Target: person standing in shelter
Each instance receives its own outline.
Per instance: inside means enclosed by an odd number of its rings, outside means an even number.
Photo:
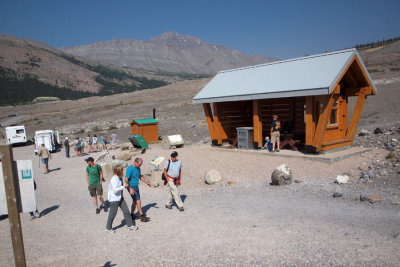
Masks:
[[[96,153],[97,151],[97,144],[98,142],[97,135],[95,134],[92,139],[93,147],[93,149]]]
[[[169,209],[172,209],[173,202],[171,201],[174,199],[180,211],[184,211],[183,203],[182,203],[178,189],[178,185],[180,185],[181,175],[181,169],[182,165],[180,160],[178,160],[178,154],[175,150],[171,155],[171,159],[170,159],[165,162],[164,169],[164,175],[167,183],[170,190],[170,194],[169,199],[165,207]]]
[[[277,115],[273,115],[273,121],[271,125],[270,134],[271,134],[272,150],[269,152],[279,152],[280,140],[280,132],[281,124],[279,120]],[[276,150],[275,147],[275,143],[276,145]]]
[[[128,228],[128,230],[136,230],[139,228],[134,225],[126,202],[123,196],[123,189],[128,187],[130,185],[127,183],[124,184],[122,179],[123,175],[123,167],[119,165],[114,167],[113,172],[114,176],[110,179],[108,190],[108,200],[110,203],[110,210],[106,226],[106,232],[113,233],[116,231],[112,227],[113,220],[114,220],[118,210],[119,206],[123,212],[124,218]]]
[[[112,144],[112,148],[113,150],[116,149],[117,141],[117,134],[114,132],[116,131],[114,131],[111,136]]]
[[[84,160],[89,164],[86,168],[86,178],[90,195],[93,199],[94,203],[96,207],[96,214],[100,213],[101,206],[99,209],[98,204],[97,197],[99,198],[101,202],[105,212],[109,211],[105,205],[103,197],[103,190],[102,186],[103,176],[102,170],[100,165],[94,163],[94,159],[91,157],[88,158]]]
[[[42,163],[44,167],[44,172],[45,174],[49,173],[49,167],[48,162],[50,158],[51,160],[51,155],[47,148],[46,148],[44,143],[42,143],[38,153],[38,155],[41,159]]]
[[[131,215],[133,220],[134,218],[135,220],[134,212],[137,206],[140,216],[140,220],[143,222],[147,222],[151,219],[145,215],[142,210],[141,205],[141,201],[139,189],[139,179],[146,183],[150,188],[152,186],[151,185],[141,174],[140,166],[142,165],[143,161],[141,158],[135,158],[133,165],[130,165],[126,171],[125,180],[125,182],[130,184],[129,185],[128,190],[132,198]]]
[[[69,148],[70,150],[68,137],[66,137],[64,143],[65,152],[66,158],[69,158],[70,157],[70,153]]]

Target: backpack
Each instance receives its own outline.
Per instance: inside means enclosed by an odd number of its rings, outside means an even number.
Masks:
[[[163,171],[162,176],[162,180],[166,181],[166,178]],[[170,159],[168,159],[168,161],[167,172],[168,172],[170,164]]]

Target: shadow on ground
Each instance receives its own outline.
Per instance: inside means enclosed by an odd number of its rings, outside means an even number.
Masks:
[[[60,205],[56,205],[49,207],[45,209],[40,212],[40,216],[44,216],[59,208]]]

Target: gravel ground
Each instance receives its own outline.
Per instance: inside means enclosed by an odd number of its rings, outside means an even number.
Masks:
[[[49,166],[53,171],[46,175],[40,170],[33,152],[33,146],[14,147],[14,159],[33,159],[35,177],[38,187],[36,198],[43,217],[30,221],[29,214],[21,214],[26,256],[28,266],[108,266],[129,262],[137,266],[216,266],[220,265],[247,266],[394,266],[400,265],[399,247],[400,222],[399,187],[382,183],[375,178],[364,184],[359,177],[363,167],[372,165],[378,159],[384,162],[387,151],[378,149],[332,164],[293,158],[284,158],[256,153],[238,153],[221,149],[211,149],[206,143],[184,147],[178,150],[179,156],[183,163],[183,184],[180,189],[186,211],[169,210],[164,207],[168,192],[166,187],[150,188],[141,183],[142,206],[152,221],[147,223],[136,221],[139,231],[128,232],[120,210],[114,222],[115,234],[105,233],[105,226],[108,214],[103,212],[97,215],[88,192],[85,179],[85,163],[82,157],[64,158],[63,151],[54,154]],[[13,265],[13,258],[8,219],[4,217],[0,222],[0,266]],[[292,170],[294,178],[303,182],[280,187],[269,185],[271,172],[285,162]],[[153,168],[147,163],[157,155],[168,157],[171,151],[161,149],[161,145],[155,144],[143,156],[142,173],[149,174]],[[213,168],[219,171],[223,179],[220,184],[211,186],[204,184],[204,172]],[[382,203],[372,204],[356,200],[361,193],[382,195]],[[339,185],[334,183],[336,175],[349,174],[350,183]],[[333,191],[343,192],[343,198],[332,198]],[[103,187],[107,193],[109,178]],[[235,181],[232,186],[227,181]],[[110,152],[116,155],[118,150]],[[383,176],[378,179],[387,179]]]

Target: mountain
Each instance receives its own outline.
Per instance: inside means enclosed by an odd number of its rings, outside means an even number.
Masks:
[[[39,96],[54,96],[63,99],[75,99],[95,95],[107,95],[157,87],[172,83],[178,80],[191,78],[188,74],[183,78],[176,74],[165,73],[161,74],[148,71],[124,68],[108,64],[100,63],[68,54],[42,43],[27,39],[23,39],[6,35],[0,35],[0,105],[6,105],[29,102]]]
[[[223,46],[207,43],[198,38],[190,36],[183,36],[173,32],[167,32],[159,36],[154,37],[146,41],[141,41],[130,39],[115,39],[110,41],[100,42],[82,46],[66,47],[61,47],[60,50],[70,54],[87,58],[101,62],[105,62],[117,65],[156,71],[197,73],[205,73],[212,74],[222,70],[235,68],[259,64],[273,61],[276,59],[255,55],[247,55],[235,49]]]

